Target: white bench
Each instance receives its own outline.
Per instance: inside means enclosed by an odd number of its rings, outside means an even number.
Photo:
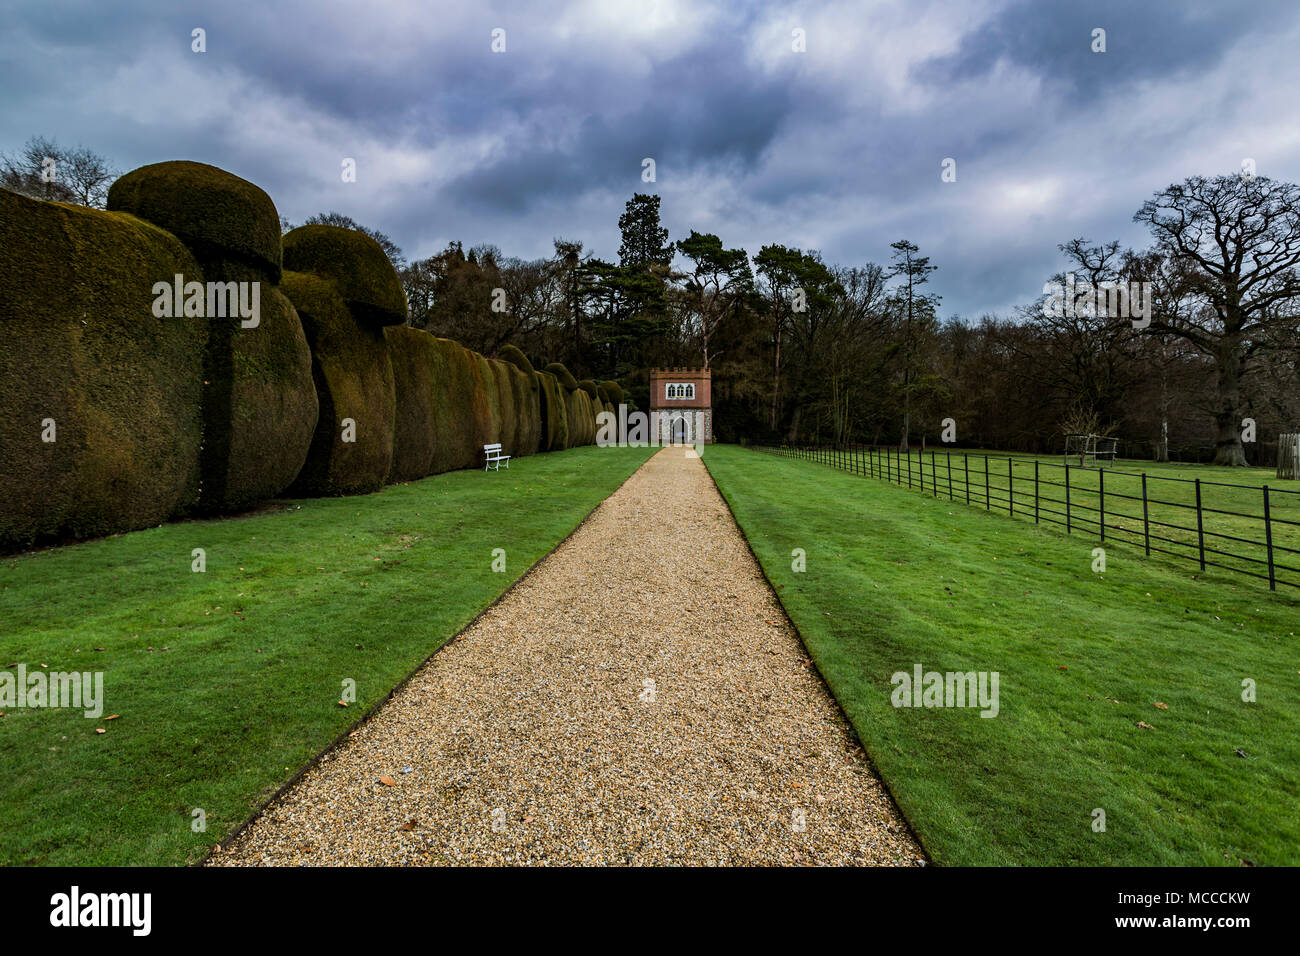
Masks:
[[[485,472],[491,467],[495,470],[499,470],[501,462],[506,462],[507,471],[509,467],[508,463],[511,456],[502,454],[502,445],[499,443],[483,445],[483,449],[485,458]]]

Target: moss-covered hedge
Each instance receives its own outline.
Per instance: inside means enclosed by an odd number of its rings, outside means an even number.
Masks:
[[[342,495],[376,491],[386,482],[393,456],[396,399],[392,361],[383,329],[356,319],[333,279],[285,270],[282,288],[298,310],[312,353],[312,370],[319,402],[319,418],[304,467],[288,493],[303,496]],[[351,419],[355,426],[346,437],[344,420]]]
[[[541,431],[539,438],[539,449],[543,451],[559,451],[568,447],[567,409],[564,391],[555,375],[542,371],[534,373],[537,385]]]
[[[59,537],[89,537],[151,526],[192,507],[198,495],[201,430],[200,397],[206,324],[190,320],[153,317],[152,281],[169,280],[176,273],[199,276],[199,265],[179,239],[133,216],[39,201],[0,189],[0,549],[12,550]],[[41,441],[45,419],[54,419],[54,442]]]
[[[312,357],[299,315],[278,286],[264,285],[261,297],[259,326],[244,329],[235,321],[210,320],[210,342],[205,354],[203,485],[201,500],[204,511],[226,512],[241,510],[283,493],[295,480],[305,463],[318,420],[319,404],[312,372]],[[223,277],[231,281],[239,273],[228,269]]]
[[[546,366],[545,371],[555,376],[562,387],[567,391],[571,391],[578,388],[578,384],[576,380],[563,364],[558,362],[553,362]]]
[[[283,237],[284,269],[330,277],[335,281],[340,294],[358,321],[382,325],[403,325],[407,317],[407,305],[404,291],[396,271],[380,245],[369,236],[354,230],[328,225],[309,225],[296,228]]]
[[[259,187],[217,167],[188,161],[172,161],[143,166],[117,179],[108,192],[107,209],[131,213],[172,233],[203,259],[205,251],[228,253],[268,270],[270,282],[279,282],[282,261],[281,228],[278,213],[270,197]]]
[[[513,454],[517,456],[533,455],[539,451],[541,436],[540,396],[534,373],[525,373],[512,363],[495,362],[504,368],[504,378],[499,379],[503,397],[507,391],[514,410],[514,429],[512,437]]]
[[[480,436],[491,433],[492,421],[482,377],[474,354],[450,339],[434,338],[432,379],[433,392],[432,409],[434,443],[433,474],[482,465],[482,452]]]
[[[594,403],[601,400],[598,387],[594,381],[590,380],[580,380],[577,386],[587,393]]]
[[[584,390],[578,389],[567,393],[566,400],[568,431],[568,448],[594,444],[596,435],[595,410],[590,395]]]
[[[483,384],[484,393],[487,398],[490,416],[488,429],[479,435],[478,443],[480,448],[485,444],[501,442],[504,454],[513,454],[514,433],[514,408],[509,402],[509,395],[501,395],[501,384],[496,371],[501,367],[501,363],[490,361],[478,353],[471,351],[475,363],[477,375]],[[510,383],[506,382],[506,389],[508,393]]]
[[[605,390],[605,398],[615,406],[626,403],[626,397],[624,391],[618,383],[613,381],[605,381],[598,384]]]
[[[513,345],[508,345],[501,349],[498,358],[503,361],[508,362],[523,372],[530,375],[535,371],[531,363],[521,350]]]
[[[244,328],[238,316],[185,319],[210,326],[204,359],[202,482],[200,507],[209,513],[241,510],[283,492],[299,474],[309,448],[318,412],[309,348],[296,311],[276,287],[281,271],[280,221],[272,200],[257,186],[215,167],[189,162],[168,162],[142,167],[119,179],[109,192],[109,206],[143,218],[175,234],[192,250],[203,275],[185,275],[186,281],[257,283],[258,325]],[[151,281],[172,281],[172,276],[155,276]]]
[[[404,326],[389,326],[384,331],[388,343],[394,376],[395,396],[395,418],[393,454],[389,477],[390,482],[413,481],[433,473],[435,452],[435,422],[434,405],[436,393],[434,374],[438,361],[436,339],[427,332]]]

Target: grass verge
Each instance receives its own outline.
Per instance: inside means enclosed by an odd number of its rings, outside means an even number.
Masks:
[[[1300,686],[1295,599],[1268,593],[1221,572],[1192,580],[1195,569],[1177,569],[1116,549],[1103,576],[1091,571],[1095,543],[807,462],[726,446],[709,447],[704,459],[818,666],[893,794],[935,861],[947,864],[1235,865],[1300,863]],[[982,719],[977,709],[893,707],[891,675],[920,665],[928,672],[1000,672],[999,713]],[[806,572],[793,571],[792,550],[806,551]],[[1242,700],[1246,680],[1254,683],[1256,703]],[[1105,813],[1105,831],[1093,830],[1099,809]]]
[[[501,472],[455,471],[365,496],[283,502],[252,516],[176,524],[67,547],[0,559],[0,667],[104,673],[104,717],[88,720],[80,710],[0,707],[0,863],[36,865],[167,865],[195,861],[415,667],[497,598],[647,459],[652,449],[585,448],[518,459]],[[345,679],[355,681],[356,701],[346,708],[339,705]],[[491,570],[496,548],[504,549],[505,573]],[[206,813],[206,832],[192,830],[195,809]],[[196,573],[194,549],[203,549],[207,570]]]

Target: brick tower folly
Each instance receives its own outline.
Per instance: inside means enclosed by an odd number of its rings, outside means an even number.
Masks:
[[[660,368],[650,370],[650,407],[653,426],[661,444],[683,444],[712,443],[711,374],[708,369],[694,368]]]

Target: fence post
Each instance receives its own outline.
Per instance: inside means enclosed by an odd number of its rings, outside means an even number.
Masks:
[[[937,498],[938,497],[937,484],[936,452],[932,450],[931,454],[932,458],[932,487],[934,495]]]
[[[1036,457],[1034,464],[1034,512],[1035,524],[1039,523],[1040,502],[1039,485],[1039,461]]]
[[[1147,484],[1147,477],[1146,473],[1142,473],[1142,487],[1143,509],[1144,531],[1144,545],[1146,557],[1150,557],[1149,511],[1148,507]]]
[[[969,458],[968,453],[963,453],[965,486],[965,492],[966,504],[970,505],[969,465]]]
[[[1008,496],[1009,514],[1014,515],[1013,469],[1013,458],[1008,457]]]
[[[1266,531],[1267,554],[1270,590],[1276,591],[1274,558],[1272,541],[1269,496],[1269,486],[1263,485],[1264,518]]]
[[[912,471],[910,451],[910,443],[907,452],[908,483],[909,490],[912,488]]]
[[[1104,498],[1104,468],[1098,465],[1099,479],[1099,517],[1100,539],[1103,543],[1105,540],[1105,521]]]
[[[990,494],[989,471],[989,465],[987,453],[984,458],[985,489],[986,493],[985,497],[986,501],[986,511],[990,510]]]
[[[947,451],[947,468],[948,488],[951,502],[953,499],[952,469],[951,460],[951,452]]]
[[[1070,468],[1068,461],[1064,464],[1065,474],[1065,497],[1067,534],[1071,533],[1072,528],[1071,523],[1070,500]]]
[[[1206,568],[1203,523],[1202,498],[1201,487],[1201,479],[1197,478],[1195,482],[1196,503],[1199,559],[1200,565],[1200,569],[1203,573]]]

